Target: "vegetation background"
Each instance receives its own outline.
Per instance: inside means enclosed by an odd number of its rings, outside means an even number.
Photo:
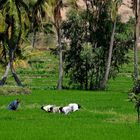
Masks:
[[[140,127],[139,123],[137,123],[137,113],[135,108],[128,98],[128,93],[132,92],[133,87],[135,86],[133,77],[134,69],[134,53],[133,49],[128,50],[127,56],[130,57],[128,62],[120,66],[118,76],[110,78],[105,89],[100,91],[99,89],[93,90],[79,89],[69,88],[69,77],[63,77],[63,86],[60,84],[58,85],[65,89],[61,90],[57,90],[57,86],[58,78],[62,79],[59,72],[60,66],[60,55],[57,55],[60,48],[56,48],[56,35],[59,35],[59,30],[57,30],[57,34],[51,34],[53,29],[51,24],[47,24],[47,34],[42,32],[42,29],[36,29],[34,23],[28,37],[23,36],[22,40],[24,43],[20,46],[21,54],[17,57],[18,52],[13,62],[12,63],[19,78],[23,84],[22,86],[17,86],[15,80],[13,77],[13,73],[9,73],[5,85],[0,87],[0,140],[19,140],[17,139],[25,140],[46,140],[44,139],[53,140],[61,140],[65,139],[82,140],[92,139],[99,140],[129,140],[140,139],[139,131]],[[78,103],[83,107],[78,111],[67,115],[48,113],[44,112],[40,109],[42,105],[53,104],[64,106],[73,102]],[[18,98],[22,101],[17,111],[11,111],[7,108],[10,102]],[[0,75],[2,78],[5,71],[6,62],[1,56]],[[2,53],[3,40],[0,40],[0,50]],[[57,25],[59,29],[59,20],[52,22]],[[140,50],[137,49],[138,59],[140,56]],[[133,31],[135,23],[132,22],[131,26]],[[129,6],[129,2],[125,1],[125,6]],[[10,57],[7,52],[6,56],[8,61]],[[11,41],[11,33],[7,38]],[[36,19],[33,14],[33,17],[31,21]],[[33,43],[34,36],[36,36],[35,42]],[[121,6],[119,12],[125,13],[120,10],[123,7]],[[63,53],[65,53],[65,45],[64,47]],[[138,61],[138,66],[140,65],[140,61]],[[4,1],[0,0],[0,4]],[[18,30],[14,32],[16,35]],[[134,16],[131,9],[132,16]],[[79,4],[82,4],[80,0]],[[119,58],[118,55],[115,56]],[[0,9],[1,11],[1,4]]]

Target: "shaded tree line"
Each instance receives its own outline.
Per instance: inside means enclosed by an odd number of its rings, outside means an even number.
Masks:
[[[136,20],[135,33],[133,28],[134,25],[131,21],[127,23],[121,23],[120,17],[118,15],[118,9],[121,4],[122,0],[84,0],[86,9],[82,9],[78,7],[76,0],[70,0],[66,1],[60,0],[39,0],[35,1],[13,0],[0,0],[0,16],[1,20],[0,29],[0,39],[1,57],[1,61],[6,68],[5,72],[0,82],[0,85],[4,85],[8,75],[8,71],[11,70],[14,78],[17,83],[20,87],[22,84],[16,73],[14,68],[13,63],[15,59],[23,53],[20,49],[21,43],[23,38],[27,38],[29,33],[32,33],[32,45],[34,49],[36,33],[39,30],[46,33],[52,32],[56,34],[57,44],[57,48],[59,56],[59,68],[58,89],[62,89],[63,83],[63,66],[65,74],[69,77],[70,81],[70,85],[75,88],[86,89],[105,89],[107,86],[108,79],[116,77],[117,73],[118,73],[121,66],[129,61],[127,54],[129,50],[133,48],[133,44],[134,32],[135,34],[134,61],[135,62],[134,69],[135,84],[138,78],[137,49],[138,40],[139,32],[139,9],[137,1],[135,0],[133,4],[133,8],[135,12]],[[61,8],[70,6],[74,8],[67,14],[67,20],[63,22],[61,15]],[[62,49],[66,45],[66,50]]]
[[[133,48],[133,37],[134,33],[133,28],[133,24],[131,21],[127,23],[121,23],[119,16],[114,17],[116,18],[112,22],[111,12],[110,10],[112,1],[100,1],[88,2],[86,10],[78,11],[75,9],[71,11],[68,15],[68,21],[64,22],[62,27],[63,31],[63,36],[67,43],[67,48],[64,61],[65,63],[65,70],[66,74],[70,79],[70,83],[73,87],[83,89],[91,89],[89,90],[98,89],[102,89],[106,88],[108,79],[116,77],[117,73],[118,73],[120,68],[124,63],[128,63],[129,60],[127,54],[129,50]],[[108,71],[108,75],[106,80],[104,84],[104,79],[106,74],[108,58],[110,54],[110,65]],[[110,53],[110,45],[113,45],[112,51]],[[113,31],[112,43],[110,39],[112,37],[112,33]],[[116,27],[114,31],[114,23]],[[96,6],[96,11],[95,9]]]

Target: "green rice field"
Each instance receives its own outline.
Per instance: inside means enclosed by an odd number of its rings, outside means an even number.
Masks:
[[[134,140],[140,138],[139,132],[140,126],[137,122],[137,118],[135,110],[133,105],[127,101],[127,95],[125,87],[121,91],[118,86],[119,91],[115,90],[100,91],[96,92],[92,91],[64,90],[63,91],[51,90],[33,90],[33,93],[29,95],[18,95],[0,96],[0,139],[3,140],[47,140],[81,140],[93,140],[91,139],[100,140]],[[44,112],[40,108],[41,106],[47,104],[66,105],[72,102],[78,103],[83,107],[78,111],[67,115],[61,114],[52,114]],[[11,111],[7,109],[9,103],[18,97],[21,101],[20,108],[16,111]],[[127,84],[132,84],[127,80],[126,80]],[[112,85],[112,89],[114,84],[112,81]],[[123,84],[119,86],[124,86]]]

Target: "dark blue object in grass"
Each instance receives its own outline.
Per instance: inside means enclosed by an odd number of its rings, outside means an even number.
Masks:
[[[14,100],[13,103],[12,101],[8,107],[9,110],[17,110],[18,106],[20,102],[19,99]]]

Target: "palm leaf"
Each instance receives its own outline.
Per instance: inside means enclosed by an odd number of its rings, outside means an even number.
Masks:
[[[2,9],[5,3],[7,3],[8,0],[0,0],[0,11]]]

